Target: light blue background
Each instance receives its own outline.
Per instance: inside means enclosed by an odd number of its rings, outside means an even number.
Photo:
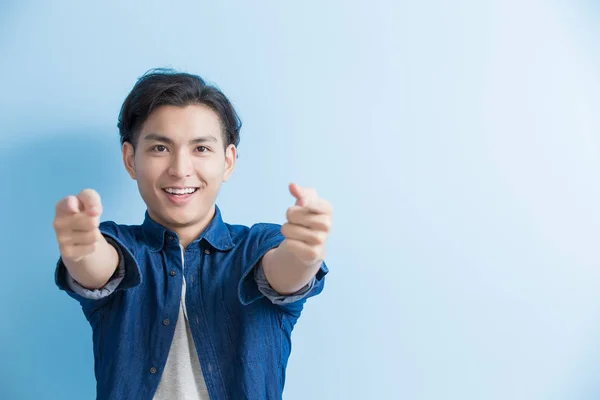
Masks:
[[[52,225],[55,203],[62,197],[92,186],[103,196],[106,219],[139,224],[146,209],[121,164],[116,121],[120,105],[136,78],[151,67],[170,66],[199,74],[219,85],[235,104],[244,122],[237,170],[218,201],[228,222],[249,224],[259,221],[283,222],[285,209],[294,202],[286,189],[289,181],[315,187],[335,205],[335,225],[327,255],[331,271],[324,293],[309,302],[295,332],[285,394],[285,399],[600,399],[600,138],[600,8],[592,1],[367,1],[241,2],[175,1],[19,1],[2,1],[0,8],[0,205],[2,268],[0,283],[0,399],[91,399],[94,395],[91,331],[77,304],[54,287],[53,272],[58,253]]]

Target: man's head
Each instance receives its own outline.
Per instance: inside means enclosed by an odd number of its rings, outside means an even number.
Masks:
[[[216,88],[206,84],[199,76],[167,70],[153,70],[139,79],[127,97],[121,109],[118,125],[121,137],[124,164],[131,177],[136,180],[142,197],[152,218],[168,228],[178,232],[193,231],[209,222],[212,217],[215,203],[221,184],[229,178],[235,166],[241,124],[233,107],[225,95]]]

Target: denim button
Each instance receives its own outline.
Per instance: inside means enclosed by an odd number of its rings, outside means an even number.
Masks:
[[[204,253],[208,255],[209,253],[210,255],[210,250],[209,249],[205,249]]]
[[[168,235],[167,238],[168,241],[173,241],[174,239],[175,238],[171,235]]]
[[[177,271],[175,270],[171,270],[170,272],[170,276],[175,276],[177,275]]]
[[[150,373],[152,374],[156,374],[157,370],[155,367],[151,367],[150,369]]]
[[[170,324],[170,320],[167,318],[163,320],[163,325],[167,326],[168,325]]]

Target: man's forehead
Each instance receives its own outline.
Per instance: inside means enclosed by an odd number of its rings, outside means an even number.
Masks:
[[[173,142],[187,141],[192,142],[196,142],[201,141],[206,142],[211,141],[218,142],[222,140],[222,125],[217,114],[207,106],[197,105],[184,106],[186,107],[168,106],[162,106],[153,111],[144,124],[141,131],[140,140],[148,140],[169,139]]]

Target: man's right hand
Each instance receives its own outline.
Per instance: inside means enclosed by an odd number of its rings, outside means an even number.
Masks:
[[[59,201],[56,206],[56,213],[53,225],[55,230],[58,243],[63,261],[68,261],[77,263],[96,251],[99,245],[104,239],[99,228],[102,211],[102,205],[100,195],[95,191],[91,189],[85,189],[75,196],[68,196]]]

